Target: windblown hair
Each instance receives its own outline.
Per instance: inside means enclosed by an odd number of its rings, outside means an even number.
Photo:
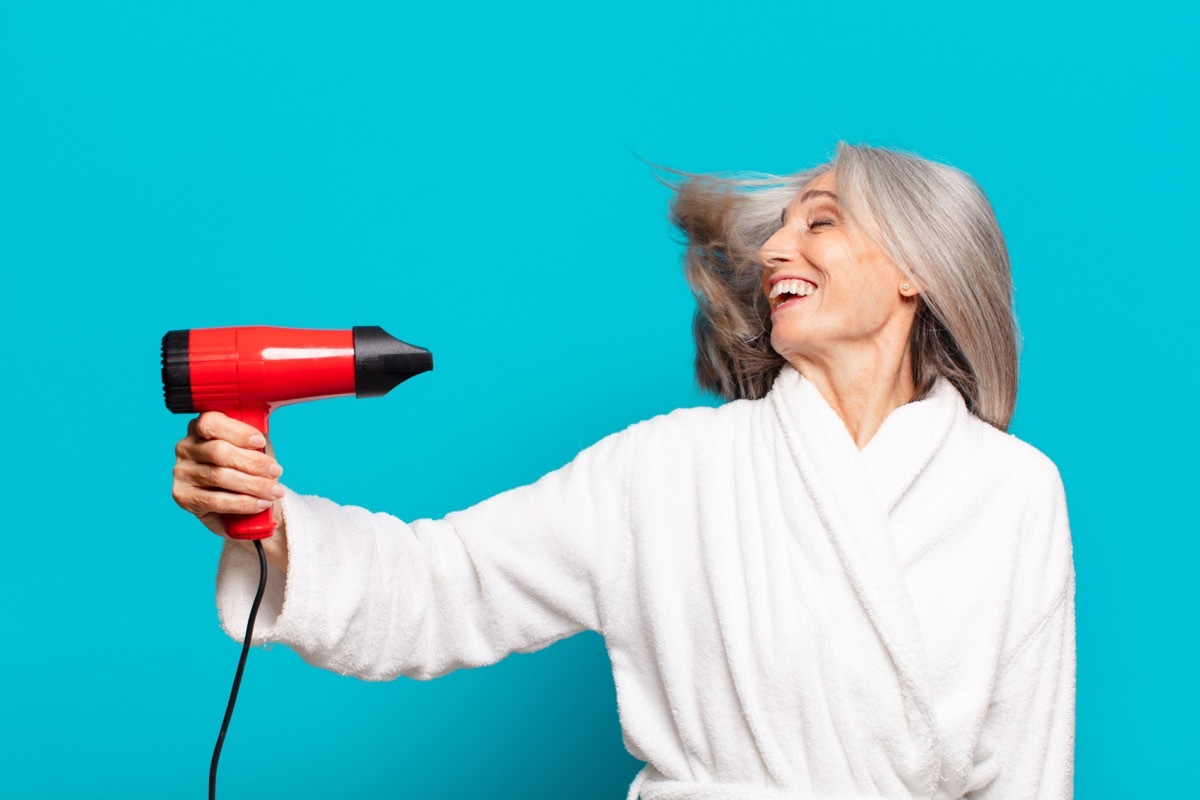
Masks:
[[[1015,406],[1018,376],[1018,331],[1012,304],[1012,282],[1007,249],[990,203],[976,182],[958,169],[897,151],[839,142],[833,161],[790,176],[755,174],[733,177],[684,174],[671,207],[672,223],[686,235],[685,275],[698,302],[693,328],[697,349],[695,365],[699,385],[729,400],[763,397],[786,362],[770,345],[770,308],[763,293],[759,249],[779,227],[781,212],[803,186],[832,169],[841,208],[921,290],[909,344],[917,400],[925,396],[940,376],[946,377],[962,395],[969,411],[1001,430],[1007,430]]]

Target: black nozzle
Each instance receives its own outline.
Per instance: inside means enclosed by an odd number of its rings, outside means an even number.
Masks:
[[[428,350],[405,343],[393,337],[377,326],[357,326],[352,328],[355,356],[356,398],[382,397],[398,384],[415,375],[432,370],[433,366],[432,354]]]
[[[189,330],[169,331],[162,339],[162,379],[165,403],[169,410],[175,413],[194,413],[189,364]]]

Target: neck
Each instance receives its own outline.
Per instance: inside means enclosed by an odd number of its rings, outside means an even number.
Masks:
[[[818,389],[820,393],[842,420],[859,450],[865,447],[892,411],[912,400],[915,390],[908,347],[880,347],[878,341],[864,344],[838,347],[833,352],[787,356],[788,362]]]

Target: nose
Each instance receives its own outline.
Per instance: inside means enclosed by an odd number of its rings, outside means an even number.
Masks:
[[[762,246],[759,251],[759,259],[765,270],[770,271],[794,262],[796,258],[796,249],[794,239],[786,229],[780,229],[773,234]]]

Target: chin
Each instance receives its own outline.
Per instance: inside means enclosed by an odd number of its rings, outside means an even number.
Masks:
[[[802,355],[812,351],[812,345],[807,337],[782,336],[773,332],[771,339],[772,348],[780,355],[786,358],[797,355]]]
[[[802,345],[811,341],[813,337],[812,325],[808,320],[789,318],[777,318],[772,321],[771,338],[773,344],[785,345],[789,344]]]

